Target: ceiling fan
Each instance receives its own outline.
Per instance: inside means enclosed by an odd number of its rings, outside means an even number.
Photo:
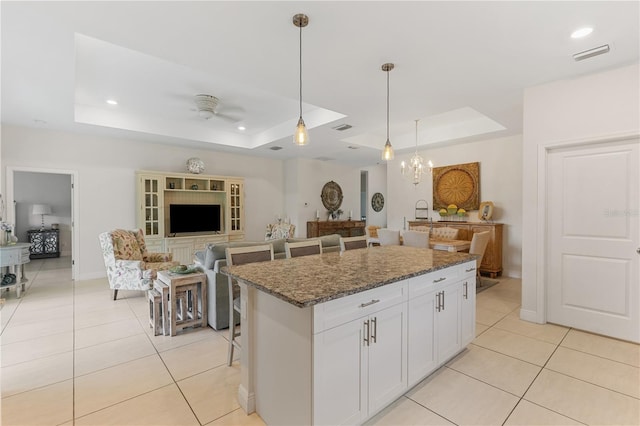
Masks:
[[[236,108],[220,108],[220,100],[216,97],[212,95],[203,94],[199,94],[194,96],[194,102],[200,117],[208,120],[214,117],[224,119],[233,122],[237,122],[241,120],[241,118],[235,117],[221,112],[220,109],[225,110],[232,110],[243,111],[243,109],[238,107]]]

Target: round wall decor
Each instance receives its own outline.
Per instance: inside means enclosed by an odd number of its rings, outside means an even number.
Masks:
[[[375,212],[379,212],[383,209],[384,205],[384,197],[381,193],[377,192],[375,193],[374,193],[372,197],[371,202],[372,207]]]
[[[204,170],[204,162],[200,159],[195,157],[193,158],[189,158],[186,163],[188,172],[194,174],[199,174],[203,172]]]
[[[340,186],[334,181],[331,181],[326,183],[323,187],[321,194],[321,199],[323,204],[326,209],[332,212],[338,209],[342,203],[343,197],[342,191]]]

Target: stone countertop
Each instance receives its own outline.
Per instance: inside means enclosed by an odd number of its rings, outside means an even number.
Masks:
[[[306,307],[360,292],[476,259],[475,255],[401,246],[383,246],[363,249],[326,253],[301,257],[225,267],[222,271],[247,284],[299,307]]]

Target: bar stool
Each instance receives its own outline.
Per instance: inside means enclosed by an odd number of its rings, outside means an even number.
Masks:
[[[272,261],[274,257],[272,244],[246,247],[225,248],[227,266],[246,264],[254,262]],[[228,276],[229,304],[229,339],[228,366],[232,366],[234,348],[240,349],[241,345],[238,339],[240,336],[240,332],[236,327],[236,312],[240,316],[241,309],[240,306],[240,294],[238,286],[234,281],[231,276]]]

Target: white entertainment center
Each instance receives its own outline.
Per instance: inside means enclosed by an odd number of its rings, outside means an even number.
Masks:
[[[137,226],[144,231],[147,248],[150,252],[169,252],[173,254],[173,259],[183,264],[192,264],[195,251],[203,249],[209,243],[244,240],[244,178],[237,177],[151,171],[137,171],[136,175],[137,179],[137,197],[138,203]],[[212,219],[208,225],[201,217],[194,218],[194,226],[199,226],[197,220],[203,226],[212,226],[211,231],[183,232],[177,234],[171,232],[171,205],[189,206],[187,205],[220,206],[220,219]]]

